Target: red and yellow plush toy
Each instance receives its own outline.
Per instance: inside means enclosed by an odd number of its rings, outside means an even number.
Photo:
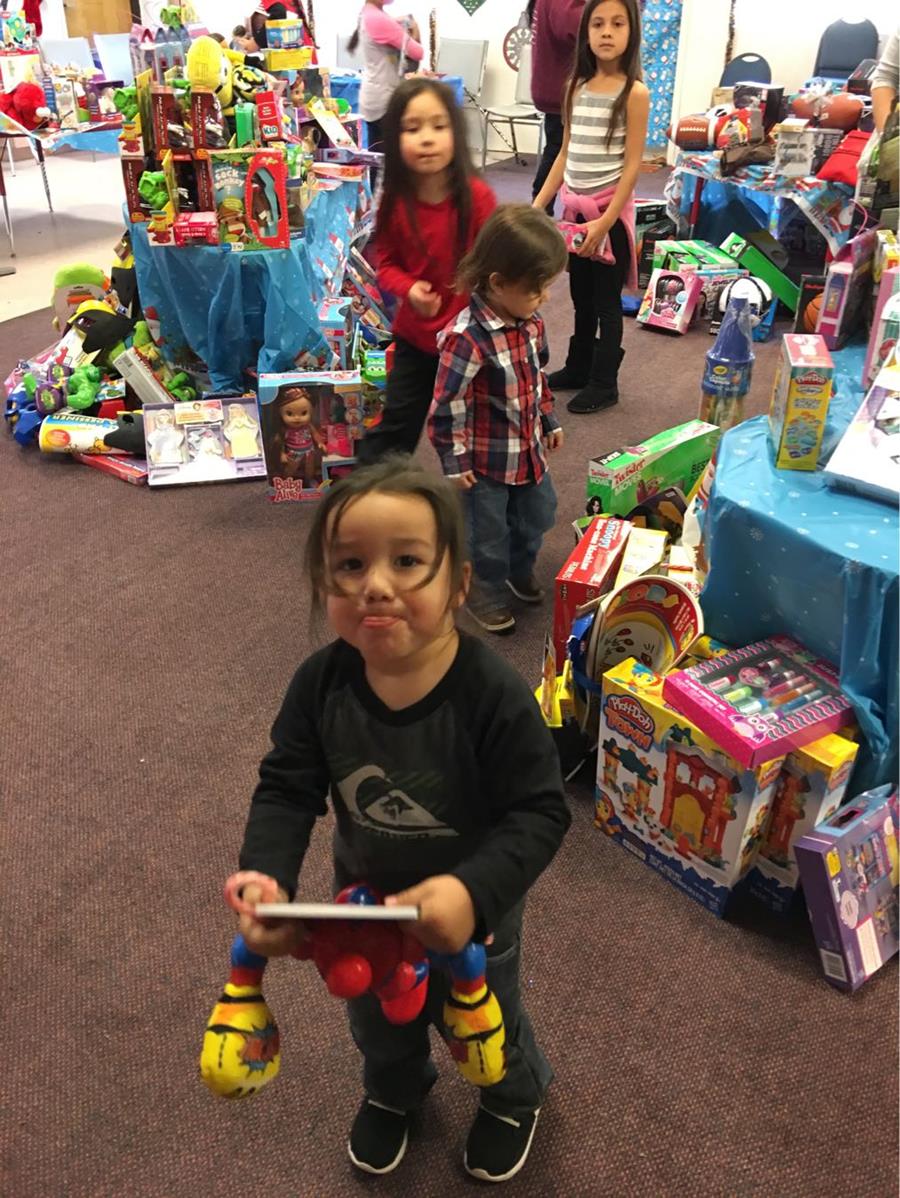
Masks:
[[[46,106],[44,92],[40,86],[32,82],[21,82],[12,91],[0,94],[0,111],[11,118],[30,131],[35,130],[47,121],[51,115],[50,109]]]

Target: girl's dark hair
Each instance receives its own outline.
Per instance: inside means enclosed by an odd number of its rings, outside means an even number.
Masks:
[[[403,203],[412,228],[419,233],[413,205],[415,194],[412,172],[403,161],[400,148],[402,120],[408,106],[417,96],[430,92],[437,98],[447,111],[453,138],[453,154],[449,167],[450,204],[457,215],[457,252],[461,256],[468,247],[472,208],[471,179],[475,174],[468,147],[464,115],[457,103],[453,92],[447,85],[431,78],[417,77],[402,81],[393,93],[382,121],[384,158],[382,199],[377,218],[376,236],[386,228],[399,201]]]
[[[527,284],[537,291],[564,270],[568,261],[568,253],[564,239],[552,219],[543,211],[529,205],[506,203],[498,206],[479,231],[473,246],[458,267],[457,281],[461,290],[484,292],[492,274],[497,273],[505,282]]]
[[[642,80],[642,71],[640,55],[641,35],[641,22],[638,0],[619,0],[627,12],[629,23],[629,35],[627,44],[621,60],[621,67],[627,79],[613,105],[606,141],[607,150],[613,135],[620,124],[624,123],[625,110],[634,82]],[[573,73],[566,87],[564,111],[567,125],[571,120],[574,94],[578,87],[592,79],[597,72],[597,60],[590,48],[588,30],[591,17],[598,6],[607,0],[588,0],[583,11],[577,35]]]
[[[338,533],[342,517],[348,508],[361,497],[375,493],[418,497],[426,501],[434,514],[436,526],[436,554],[427,577],[418,586],[425,587],[438,573],[446,553],[449,559],[451,593],[456,593],[463,584],[464,567],[468,557],[462,508],[458,493],[446,479],[421,467],[406,454],[390,454],[374,465],[359,468],[327,489],[317,506],[306,549],[306,568],[313,587],[314,604],[319,607],[323,594],[340,592],[329,576],[329,551]]]

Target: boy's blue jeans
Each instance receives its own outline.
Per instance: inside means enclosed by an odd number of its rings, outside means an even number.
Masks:
[[[476,583],[472,602],[486,610],[507,605],[506,580],[525,583],[530,577],[545,534],[554,526],[557,497],[548,471],[538,483],[510,485],[479,475],[475,486],[463,494],[470,551]]]
[[[367,1096],[383,1104],[406,1112],[420,1105],[437,1078],[437,1069],[431,1057],[430,1025],[444,1036],[442,1013],[450,982],[442,970],[432,969],[429,979],[426,1005],[419,1017],[409,1024],[395,1025],[388,1023],[372,993],[348,1002],[351,1033],[364,1059],[364,1088]],[[486,980],[500,1004],[505,1026],[507,1073],[497,1085],[478,1089],[482,1104],[494,1114],[518,1117],[540,1108],[554,1073],[536,1042],[528,1016],[520,1002],[519,977],[522,912],[524,904],[520,903],[502,919],[494,931],[494,942],[487,947]]]

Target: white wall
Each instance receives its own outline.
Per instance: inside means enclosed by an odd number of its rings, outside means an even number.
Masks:
[[[68,38],[68,32],[65,13],[62,0],[43,0],[41,11],[43,35],[49,39],[56,40]]]

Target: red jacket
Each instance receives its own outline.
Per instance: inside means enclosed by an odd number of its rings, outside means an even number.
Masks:
[[[576,37],[586,0],[537,0],[534,16],[532,44],[532,74],[531,83],[532,99],[536,108],[545,113],[560,114],[565,86],[573,71]]]
[[[454,282],[460,259],[456,246],[457,226],[456,213],[450,198],[438,204],[412,203],[418,230],[411,227],[405,204],[397,202],[387,228],[376,235],[373,246],[379,286],[401,300],[393,323],[393,334],[426,352],[438,356],[436,336],[468,303],[468,293],[455,293]],[[496,205],[496,198],[490,187],[478,176],[471,179],[472,208],[466,248],[470,248],[479,230]],[[435,317],[425,317],[416,312],[405,299],[412,285],[418,280],[427,280],[442,297],[441,307]]]

